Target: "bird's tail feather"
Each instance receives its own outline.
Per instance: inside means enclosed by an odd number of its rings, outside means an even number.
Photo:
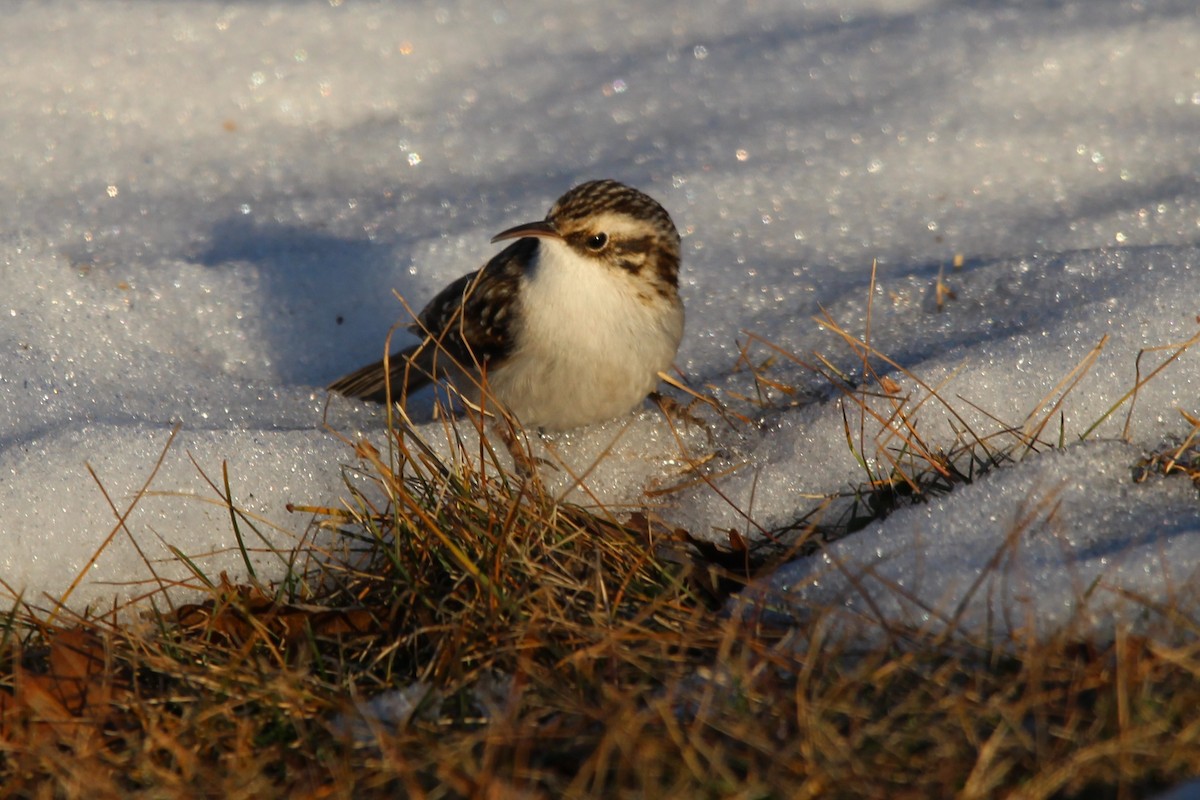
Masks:
[[[345,396],[371,402],[383,403],[388,401],[389,395],[392,401],[403,401],[409,393],[416,391],[433,381],[435,374],[432,353],[437,349],[426,342],[393,353],[388,358],[363,367],[331,383],[327,388]]]

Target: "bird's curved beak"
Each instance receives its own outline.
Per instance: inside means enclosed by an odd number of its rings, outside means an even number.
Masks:
[[[521,224],[497,234],[490,240],[493,243],[505,240],[533,237],[561,239],[562,237],[550,221],[546,220]]]

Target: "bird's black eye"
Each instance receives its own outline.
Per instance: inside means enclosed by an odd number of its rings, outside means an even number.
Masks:
[[[604,248],[608,241],[608,237],[606,233],[600,232],[589,237],[585,243],[590,250],[599,251]]]

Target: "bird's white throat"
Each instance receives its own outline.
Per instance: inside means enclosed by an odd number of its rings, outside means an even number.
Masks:
[[[652,391],[657,382],[657,373],[668,369],[683,333],[683,309],[677,299],[646,292],[643,278],[579,253],[562,241],[541,239],[536,263],[528,272],[519,298],[523,311],[513,353],[504,368],[489,377],[493,390],[526,425],[563,429],[623,413]]]

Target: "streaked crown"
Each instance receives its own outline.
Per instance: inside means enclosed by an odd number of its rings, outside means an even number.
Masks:
[[[680,257],[680,236],[667,211],[656,201],[642,192],[610,178],[583,183],[569,190],[556,201],[547,214],[546,220],[567,243],[582,254],[604,260],[622,269],[654,279],[672,288],[677,286]]]

